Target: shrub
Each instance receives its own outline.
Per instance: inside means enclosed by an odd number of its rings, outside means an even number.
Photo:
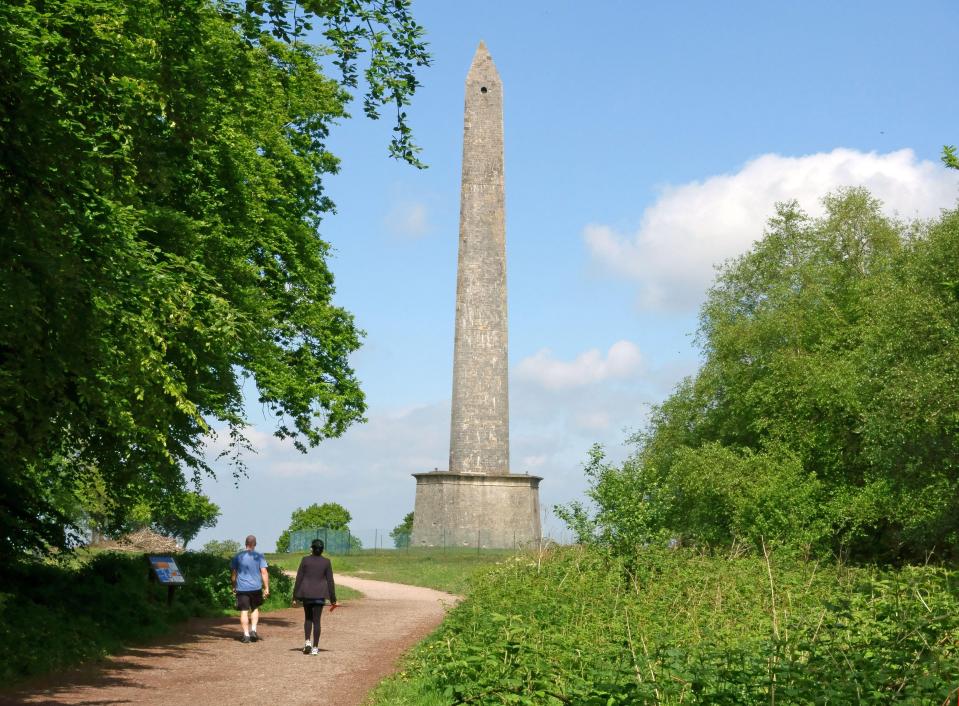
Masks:
[[[227,539],[225,540],[210,540],[202,547],[201,552],[207,554],[226,556],[232,556],[239,552],[242,548],[240,543],[235,540]]]
[[[167,588],[148,580],[149,570],[143,555],[108,553],[97,554],[85,562],[75,561],[73,566],[44,563],[15,563],[5,568],[3,590],[0,594],[0,623],[7,629],[7,636],[0,643],[0,684],[58,669],[117,650],[124,644],[162,634],[174,624],[191,616],[214,616],[232,610],[234,604],[228,561],[221,555],[190,552],[176,555],[176,559],[187,580],[185,585],[177,588],[172,605],[167,606]],[[270,566],[271,596],[264,606],[265,610],[288,607],[292,596],[292,580],[277,567]],[[26,645],[42,645],[44,649],[22,649]]]
[[[775,448],[757,453],[747,449],[738,451],[716,443],[708,443],[699,448],[680,448],[669,474],[669,484],[674,494],[672,505],[675,529],[682,534],[688,534],[707,544],[723,546],[733,543],[745,543],[757,548],[764,544],[788,545],[805,549],[822,547],[833,529],[823,510],[821,485],[815,475],[805,471],[799,459],[786,450]]]

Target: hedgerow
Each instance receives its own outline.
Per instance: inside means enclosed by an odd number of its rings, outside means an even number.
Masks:
[[[103,553],[70,567],[49,563],[29,562],[15,563],[5,568],[3,586],[0,596],[0,625],[4,625],[6,636],[0,643],[0,684],[14,682],[26,677],[56,670],[115,651],[126,644],[158,636],[170,630],[173,625],[192,616],[213,616],[226,614],[233,604],[228,561],[220,556],[198,553],[180,554],[176,559],[188,582],[177,589],[172,604],[167,605],[167,588],[148,580],[148,566],[143,556]],[[289,606],[293,583],[282,571],[270,566],[271,596],[264,609]]]

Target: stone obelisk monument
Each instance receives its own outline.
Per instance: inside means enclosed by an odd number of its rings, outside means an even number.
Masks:
[[[466,80],[455,334],[449,472],[503,474],[509,473],[509,411],[508,407],[507,318],[503,112],[501,81],[485,45],[480,43]]]
[[[449,466],[448,471],[415,474],[417,486],[412,542],[413,546],[474,546],[499,547],[526,546],[540,539],[538,488],[541,477],[509,473],[508,337],[507,312],[503,115],[502,83],[485,44],[480,42],[466,79],[463,153]]]

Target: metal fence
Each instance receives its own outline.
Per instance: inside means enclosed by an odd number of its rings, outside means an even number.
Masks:
[[[570,533],[545,530],[541,538],[532,541],[505,528],[475,529],[451,528],[433,528],[413,544],[410,532],[383,529],[335,530],[323,527],[291,532],[288,552],[293,553],[309,552],[312,541],[318,538],[324,540],[326,554],[352,554],[362,552],[427,550],[440,551],[470,550],[479,552],[487,550],[497,551],[530,549],[545,544],[569,544],[572,540]]]
[[[314,529],[300,530],[291,532],[288,552],[295,553],[309,552],[311,544],[315,539],[323,539],[326,554],[348,554],[362,548],[362,542],[348,530],[337,530],[326,528],[312,528]]]

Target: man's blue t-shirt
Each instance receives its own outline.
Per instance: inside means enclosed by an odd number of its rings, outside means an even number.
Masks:
[[[237,579],[236,590],[241,592],[246,591],[255,591],[264,587],[260,571],[268,566],[267,562],[261,553],[254,551],[244,550],[234,556],[230,565],[232,570],[237,571]]]

